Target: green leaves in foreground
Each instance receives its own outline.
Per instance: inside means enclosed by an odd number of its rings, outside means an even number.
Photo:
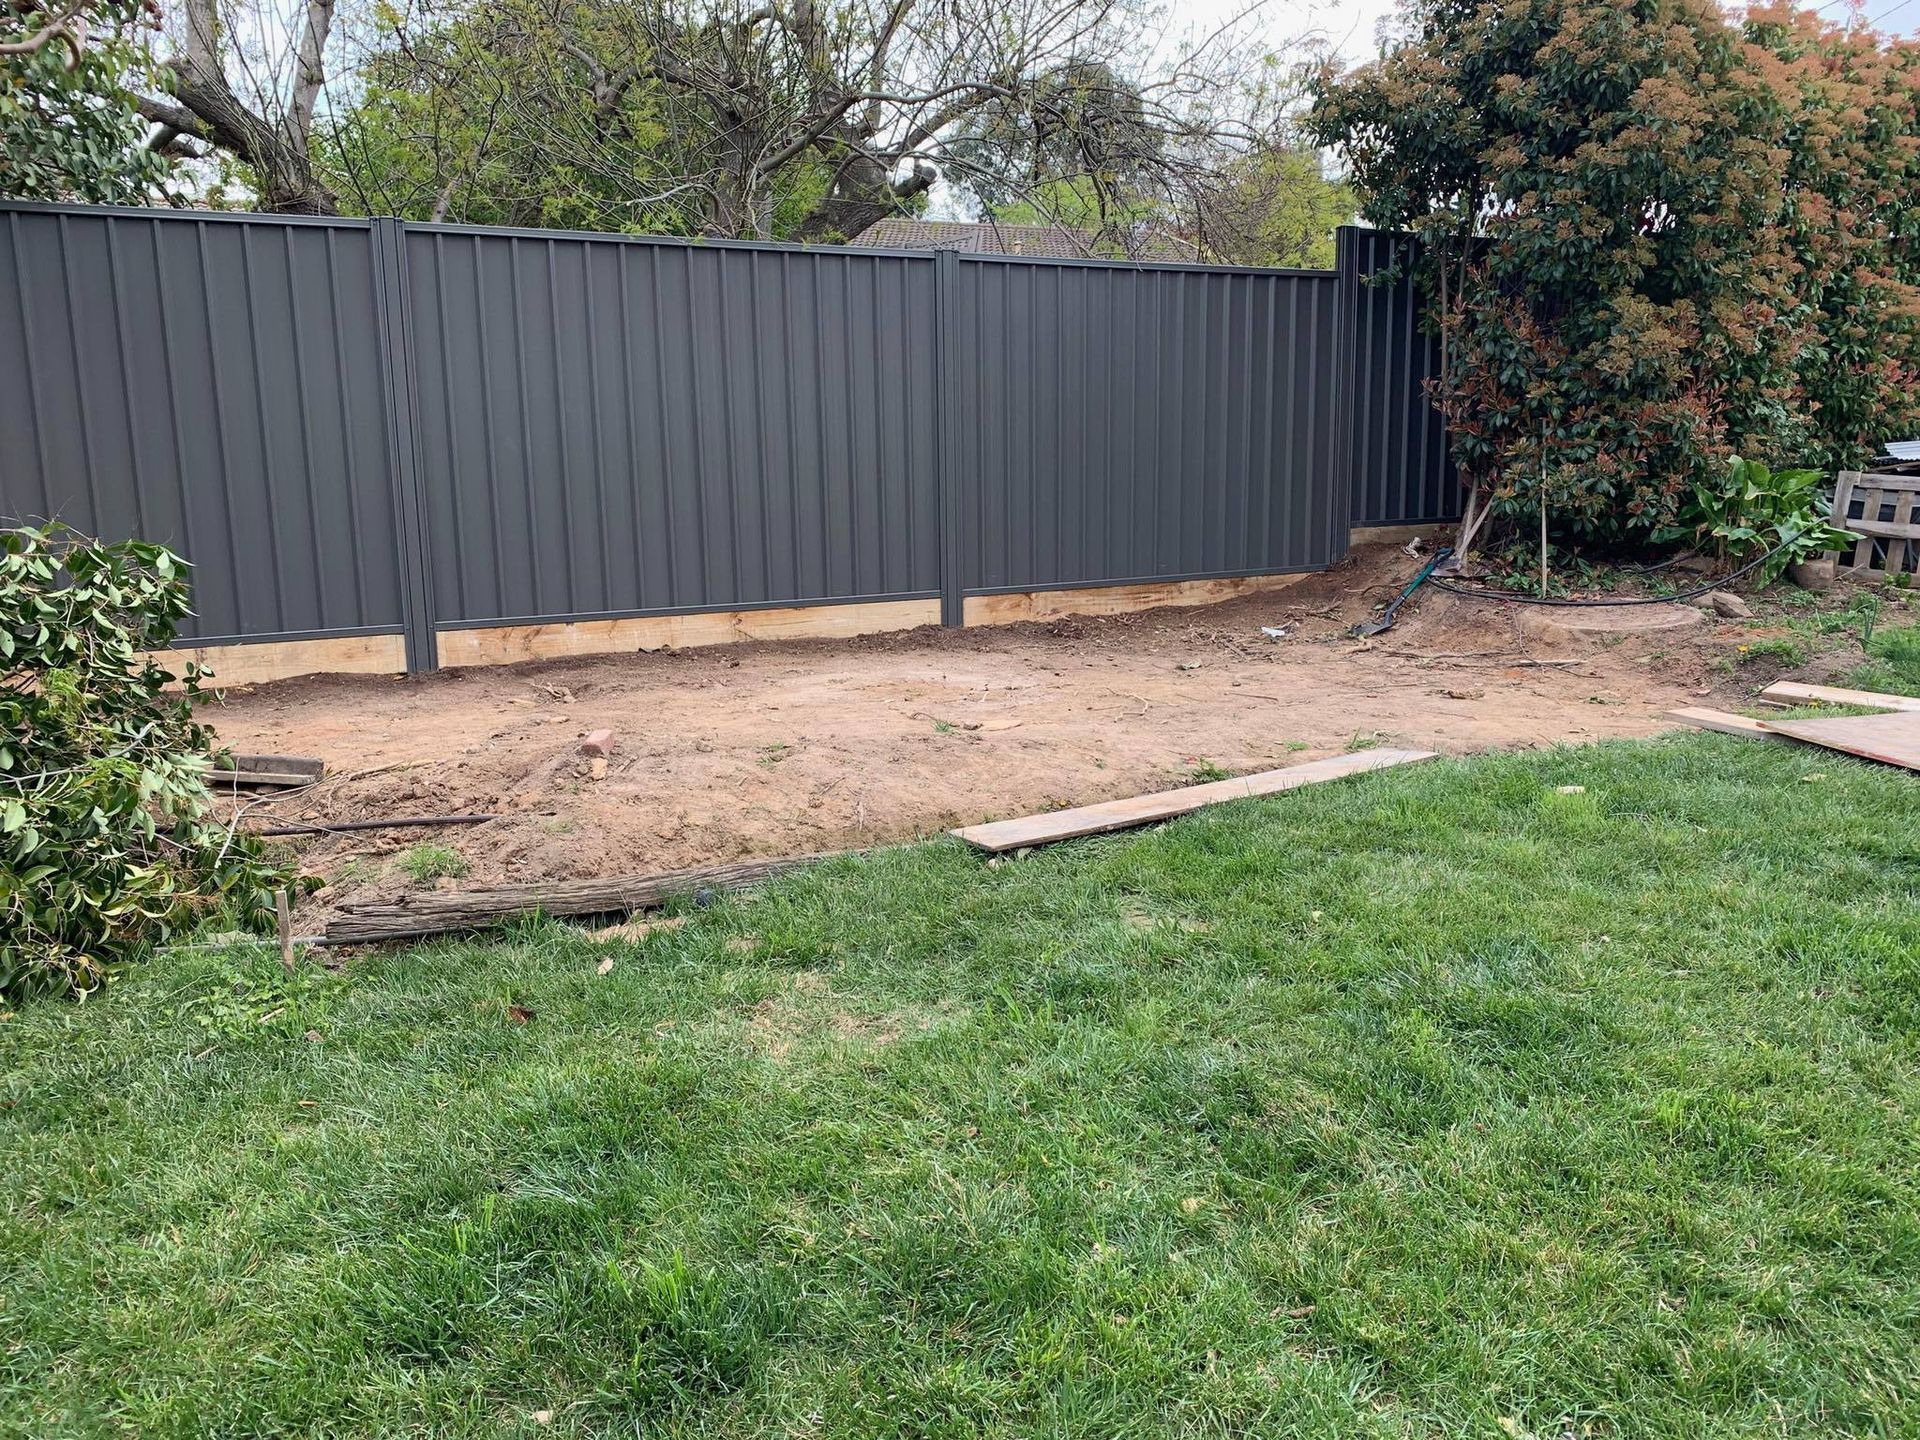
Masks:
[[[176,927],[227,903],[244,919],[261,917],[274,872],[257,858],[257,843],[232,836],[214,820],[207,782],[213,735],[192,717],[200,673],[189,667],[184,689],[167,692],[168,676],[148,655],[167,646],[190,607],[185,562],[160,546],[131,541],[111,545],[53,530],[0,530],[0,997],[88,991],[100,985],[110,964],[137,956]]]
[[[206,953],[136,972],[88,1005],[30,1004],[0,1024],[1,1425],[23,1434],[549,1436],[1824,1436],[1912,1433],[1920,1366],[1920,859],[1914,778],[1792,748],[1711,736],[1425,765],[1198,814],[1158,830],[1059,846],[995,868],[944,842],[835,863],[623,940],[554,925],[365,956],[289,989],[271,955]]]

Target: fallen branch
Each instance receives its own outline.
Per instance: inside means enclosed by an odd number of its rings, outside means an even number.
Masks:
[[[1424,652],[1394,649],[1382,652],[1392,656],[1420,660],[1448,660],[1471,659],[1512,656],[1522,653],[1518,650],[1510,648],[1498,650]]]
[[[838,851],[775,859],[751,860],[649,875],[521,884],[463,891],[425,891],[388,902],[346,903],[328,923],[321,943],[330,946],[355,945],[483,929],[517,917],[533,914],[568,916],[622,913],[658,906],[672,897],[707,890],[734,890],[854,851]]]
[[[287,825],[264,828],[250,833],[262,837],[281,837],[312,834],[327,834],[403,828],[471,825],[485,823],[499,818],[497,814],[476,813],[428,816],[403,817],[381,820],[365,820]]]

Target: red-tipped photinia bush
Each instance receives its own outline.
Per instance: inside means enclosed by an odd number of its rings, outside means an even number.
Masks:
[[[1676,524],[1699,487],[1722,484],[1732,455],[1829,468],[1861,462],[1887,436],[1920,430],[1920,132],[1915,116],[1920,47],[1843,29],[1777,4],[1732,23],[1712,0],[1414,0],[1407,43],[1351,74],[1323,79],[1310,123],[1346,156],[1367,220],[1417,231],[1426,242],[1422,272],[1447,357],[1441,392],[1460,474],[1502,513],[1531,522],[1544,500],[1558,530],[1603,539],[1647,538]]]

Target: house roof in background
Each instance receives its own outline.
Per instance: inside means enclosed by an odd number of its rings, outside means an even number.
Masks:
[[[878,221],[847,243],[858,247],[901,249],[955,250],[977,253],[1077,259],[1114,254],[1114,246],[1102,243],[1095,231],[1066,226],[925,220],[892,216]],[[1150,236],[1140,243],[1131,258],[1167,261],[1190,261],[1197,257],[1192,247],[1170,236]]]

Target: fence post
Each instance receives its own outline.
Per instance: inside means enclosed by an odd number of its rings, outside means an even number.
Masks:
[[[935,253],[936,305],[936,364],[935,409],[937,422],[941,625],[958,628],[964,625],[964,537],[963,470],[960,451],[961,427],[955,400],[962,367],[959,344],[960,253],[949,249]]]
[[[1336,228],[1337,318],[1336,398],[1334,407],[1335,457],[1331,510],[1334,529],[1330,553],[1335,560],[1346,553],[1355,523],[1355,484],[1358,371],[1361,276],[1359,250],[1361,232],[1356,226],[1344,225]]]
[[[421,485],[416,428],[403,224],[397,219],[384,217],[371,220],[378,323],[386,394],[385,408],[395,507],[395,526],[402,591],[403,624],[409,673],[424,673],[438,669],[430,550],[427,539],[427,509]]]

